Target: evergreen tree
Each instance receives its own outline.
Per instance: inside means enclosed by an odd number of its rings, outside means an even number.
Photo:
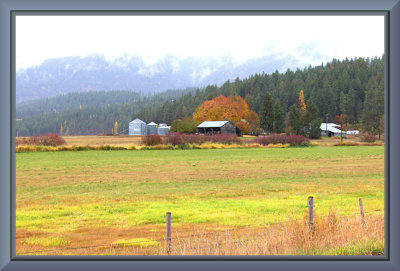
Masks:
[[[383,92],[375,86],[367,91],[364,103],[364,108],[362,116],[362,127],[365,132],[375,135],[378,134],[380,138],[380,124],[381,118],[384,113],[384,107]]]
[[[268,134],[272,132],[273,131],[274,113],[272,101],[270,94],[267,92],[265,96],[260,117],[260,125],[263,130]]]
[[[289,116],[290,126],[292,127],[293,131],[296,135],[304,135],[304,123],[301,117],[300,111],[299,110],[295,103],[294,105],[292,105],[290,110],[289,112]]]
[[[279,100],[277,99],[274,105],[273,113],[274,117],[274,125],[273,130],[274,132],[279,133],[283,132],[284,128],[284,116],[283,111],[280,104]]]
[[[312,100],[311,99],[308,103],[306,115],[305,119],[306,126],[305,124],[306,132],[310,139],[317,139],[321,137],[321,128],[320,130],[321,123],[321,119],[318,118],[318,110],[316,106]]]

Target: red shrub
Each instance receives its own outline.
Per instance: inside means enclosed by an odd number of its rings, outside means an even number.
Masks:
[[[183,134],[183,139],[185,143],[196,144],[201,144],[205,142],[206,140],[204,135],[192,134]]]
[[[157,145],[162,143],[162,140],[160,136],[156,134],[152,134],[154,135],[146,135],[142,137],[142,143],[147,146],[152,146]]]
[[[166,138],[164,143],[167,144],[178,145],[190,143],[188,144],[201,144],[205,142],[221,143],[226,144],[237,143],[241,143],[241,140],[235,135],[219,134],[209,135],[187,134],[173,133],[169,133],[166,137]]]
[[[53,146],[58,146],[63,145],[65,144],[65,140],[57,134],[51,133],[52,134],[40,135],[33,135],[33,136],[16,139],[16,145],[34,145]]]
[[[166,135],[165,142],[166,144],[179,145],[186,143],[182,134],[178,133],[170,133]]]
[[[361,142],[363,142],[372,143],[376,141],[376,139],[375,135],[369,134],[364,134],[361,138]]]
[[[220,134],[216,134],[212,135],[206,135],[205,137],[205,141],[207,141],[215,143],[229,144],[236,143],[241,143],[241,141],[236,135]]]
[[[255,140],[255,144],[256,143],[264,145],[273,144],[289,144],[293,146],[304,145],[308,145],[309,143],[309,139],[303,136],[299,135],[289,135],[281,134],[283,135],[275,134],[259,137]]]

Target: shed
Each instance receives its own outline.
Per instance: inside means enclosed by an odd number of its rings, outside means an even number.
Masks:
[[[129,125],[129,135],[146,135],[146,123],[141,120],[137,118],[136,119],[130,122]]]
[[[240,131],[234,124],[233,124],[229,121],[204,121],[204,122],[197,126],[198,133],[205,134],[217,134],[215,133],[226,134],[235,135],[241,132]]]
[[[360,131],[358,130],[354,130],[352,131],[348,131],[346,132],[348,136],[349,135],[359,135],[360,133]]]
[[[157,133],[157,124],[153,122],[151,122],[147,124],[147,135],[152,135]]]
[[[333,123],[321,123],[320,130],[321,128],[321,135],[324,136],[330,136],[328,137],[335,136],[339,136],[346,137],[346,131],[340,130],[340,125]]]

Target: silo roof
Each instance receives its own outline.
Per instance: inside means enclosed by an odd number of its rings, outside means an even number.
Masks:
[[[152,122],[151,122],[146,125],[158,125],[156,123]]]
[[[130,122],[131,123],[141,123],[145,124],[146,123],[141,120],[137,118],[136,119]]]

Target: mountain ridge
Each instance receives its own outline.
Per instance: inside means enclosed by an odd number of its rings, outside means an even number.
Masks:
[[[285,63],[291,63],[291,66],[301,67],[300,61],[291,56],[265,56],[240,62],[228,55],[216,57],[180,57],[172,55],[167,55],[163,58],[151,63],[136,55],[125,55],[111,60],[103,55],[96,54],[83,57],[73,56],[49,59],[36,66],[18,70],[16,74],[16,102],[52,97],[62,94],[67,94],[71,92],[97,91],[102,90],[128,90],[150,94],[158,93],[170,89],[184,89],[190,87],[203,87],[210,84],[221,85],[228,80],[245,77],[259,72],[271,73],[285,68]]]

